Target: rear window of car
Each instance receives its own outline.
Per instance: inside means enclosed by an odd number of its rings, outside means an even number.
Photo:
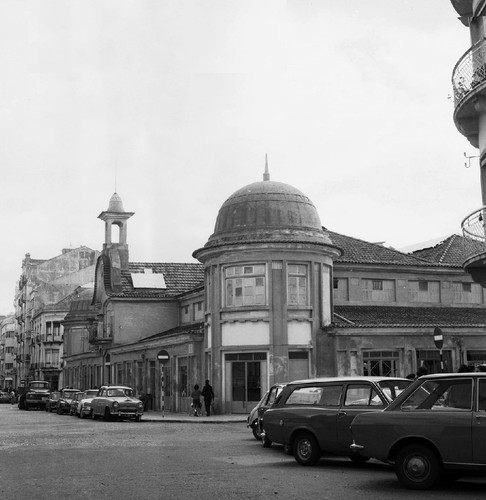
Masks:
[[[402,403],[401,408],[406,411],[415,410],[434,410],[438,411],[443,410],[459,410],[470,411],[472,407],[472,379],[440,379],[438,380],[426,380]]]
[[[287,399],[284,405],[308,405],[331,406],[339,406],[342,392],[342,385],[323,385],[321,386],[309,386],[297,388],[293,391]]]

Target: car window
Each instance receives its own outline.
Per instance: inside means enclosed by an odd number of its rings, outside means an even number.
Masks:
[[[125,393],[123,389],[108,389],[107,392],[107,396],[110,397],[121,397],[125,396]]]
[[[367,384],[350,384],[347,389],[345,397],[344,406],[385,406],[385,404],[380,397],[376,391],[373,387]]]
[[[429,380],[420,385],[402,404],[401,409],[406,410],[465,410],[463,411],[471,410],[472,404],[472,379],[441,379],[439,380]]]
[[[270,392],[269,397],[268,395],[267,405],[272,405],[275,401],[279,391],[279,387],[273,387]]]
[[[396,398],[400,393],[412,383],[412,380],[385,380],[378,382],[378,386],[382,389],[383,392],[390,402]]]
[[[304,387],[296,388],[290,395],[284,404],[289,405],[295,404],[302,405],[316,405],[321,399],[323,387],[317,387],[314,386],[310,387]]]
[[[486,411],[486,380],[483,380],[479,379],[478,382],[479,382],[478,387],[478,410],[481,411]]]

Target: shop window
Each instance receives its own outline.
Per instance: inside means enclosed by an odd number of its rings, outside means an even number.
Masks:
[[[368,376],[398,376],[398,371],[399,353],[396,351],[363,351],[363,375]]]

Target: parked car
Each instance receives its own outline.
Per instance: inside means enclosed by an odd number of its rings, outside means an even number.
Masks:
[[[56,411],[57,409],[57,405],[59,401],[60,393],[59,391],[55,391],[50,393],[48,400],[46,402],[45,411],[48,412]]]
[[[92,414],[92,418],[103,417],[107,420],[116,417],[120,420],[124,418],[132,418],[136,421],[140,421],[143,414],[143,402],[134,397],[132,388],[125,386],[102,386],[99,390],[97,395],[91,400]]]
[[[87,417],[87,416],[91,417],[91,404],[92,400],[98,393],[98,389],[90,389],[85,391],[83,396],[81,400],[77,404],[77,412],[78,417],[83,418]]]
[[[78,406],[80,401],[81,401],[85,394],[84,392],[79,392],[75,394],[74,394],[72,399],[71,402],[69,413],[72,416],[77,416],[78,414]]]
[[[46,403],[49,398],[50,390],[50,386],[49,382],[45,381],[34,381],[29,382],[28,386],[25,391],[21,398],[19,398],[19,408],[29,410],[32,408],[45,409]]]
[[[63,389],[60,391],[60,395],[56,410],[57,414],[62,415],[62,414],[70,412],[71,406],[72,401],[75,395],[82,391],[77,389],[73,389],[69,388],[70,389]]]
[[[251,428],[254,436],[257,440],[261,441],[261,425],[260,421],[265,411],[272,406],[277,396],[285,385],[286,384],[275,384],[266,392],[262,398],[249,414],[247,418],[247,427]]]
[[[312,379],[293,382],[286,385],[274,405],[263,414],[262,442],[264,447],[270,447],[272,442],[284,445],[294,456],[297,462],[302,465],[315,465],[323,454],[349,456],[354,462],[361,463],[368,459],[350,450],[352,439],[349,425],[356,415],[360,413],[382,410],[413,381],[407,379],[383,377],[361,377],[335,377]]]
[[[401,484],[414,490],[432,488],[446,473],[448,479],[456,479],[469,470],[486,470],[486,434],[483,429],[486,424],[486,373],[475,373],[434,374],[421,377],[382,412],[357,416],[351,426],[353,438],[352,450],[366,457],[372,457],[388,463],[393,463],[397,477]]]
[[[11,401],[11,397],[9,393],[7,392],[0,391],[0,404],[5,403],[10,403]]]

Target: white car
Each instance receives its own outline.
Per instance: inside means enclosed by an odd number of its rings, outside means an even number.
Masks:
[[[110,386],[102,386],[99,390],[97,396],[92,399],[91,404],[91,414],[93,419],[103,416],[105,420],[109,420],[117,417],[120,421],[124,418],[130,418],[136,421],[140,421],[143,414],[143,402],[134,397],[132,388],[126,386],[116,385]]]
[[[88,416],[91,417],[91,404],[92,400],[98,393],[98,389],[91,389],[85,391],[82,399],[77,403],[76,413],[79,418],[84,418]]]

